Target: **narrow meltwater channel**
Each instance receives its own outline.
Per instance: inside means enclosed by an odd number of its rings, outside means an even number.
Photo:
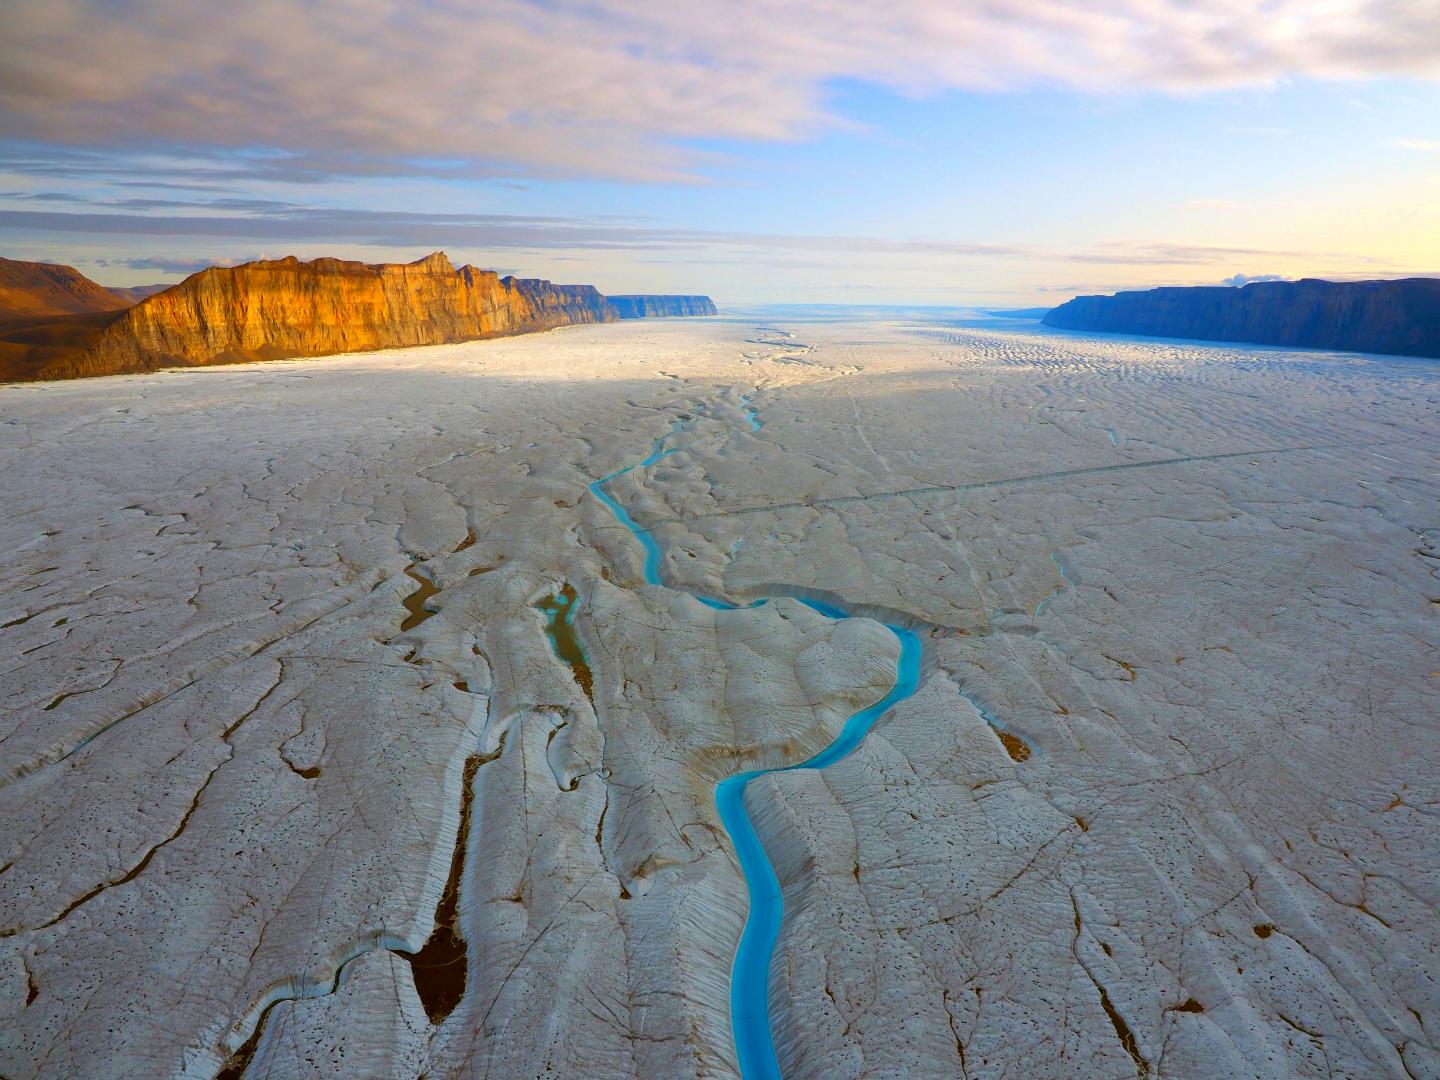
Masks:
[[[403,599],[402,603],[408,614],[400,626],[401,632],[411,630],[437,613],[426,606],[426,602],[440,591],[439,586],[429,578],[419,573],[412,567],[406,567],[403,572],[418,584],[419,588]]]
[[[451,1014],[464,996],[468,972],[467,944],[459,929],[459,893],[473,810],[474,781],[480,766],[493,758],[475,753],[466,759],[463,770],[460,817],[450,869],[435,914],[433,931],[422,948],[415,952],[395,951],[411,963],[415,987],[423,1008],[433,1024],[439,1024]]]
[[[750,907],[732,966],[731,1001],[732,1025],[741,1075],[746,1080],[779,1080],[781,1075],[773,1042],[768,995],[770,968],[783,917],[783,898],[780,884],[743,802],[746,788],[754,780],[773,772],[826,768],[850,754],[874,725],[892,706],[916,692],[920,680],[921,642],[910,629],[886,624],[899,640],[901,648],[895,684],[881,700],[849,717],[834,741],[806,761],[778,769],[757,770],[733,775],[716,786],[716,802],[723,827],[731,838],[747,884]],[[828,607],[802,600],[817,611],[829,615]],[[831,618],[851,617],[838,611]]]
[[[1061,579],[1062,584],[1050,592],[1039,602],[1034,610],[1034,617],[1038,617],[1044,613],[1052,602],[1062,593],[1074,587],[1075,583],[1070,576],[1065,565],[1061,560],[1058,552],[1054,552],[1049,557],[1056,568]]]
[[[754,770],[734,775],[717,784],[715,798],[720,820],[732,842],[747,885],[749,908],[732,966],[730,1001],[733,1034],[740,1073],[744,1080],[781,1080],[771,1025],[769,1001],[769,973],[783,917],[782,887],[746,808],[745,791],[752,781],[774,772],[825,768],[849,755],[887,710],[919,689],[922,646],[917,635],[906,627],[885,624],[901,645],[894,686],[882,699],[850,716],[833,742],[803,762],[775,769]],[[588,485],[590,490],[641,545],[645,553],[643,575],[646,583],[667,588],[661,574],[662,554],[658,542],[605,489],[605,484],[637,468],[647,467],[675,449],[662,449],[670,434],[657,439],[649,456],[635,465],[624,467]],[[838,620],[853,617],[839,606],[800,597],[792,597],[825,617]],[[736,610],[738,605],[685,588],[690,596],[717,610]],[[762,425],[744,398],[741,410],[755,432]],[[762,598],[751,603],[752,607],[767,602]]]

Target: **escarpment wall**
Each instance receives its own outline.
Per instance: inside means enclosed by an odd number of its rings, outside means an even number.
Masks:
[[[1240,287],[1169,287],[1104,296],[1081,296],[1057,307],[1044,317],[1042,323],[1059,328],[1127,334],[1322,348],[1377,353],[1440,357],[1440,279],[1415,278],[1390,281],[1336,282],[1308,279],[1292,282],[1259,282]]]
[[[146,297],[111,320],[64,327],[63,342],[47,325],[44,338],[28,326],[14,343],[1,378],[56,379],[150,371],[165,367],[311,356],[448,343],[581,324],[651,316],[711,314],[716,310],[707,296],[625,296],[617,304],[590,285],[558,285],[545,280],[505,277],[466,265],[457,270],[443,252],[409,264],[370,264],[326,258],[303,263],[294,257],[202,270],[174,287]]]
[[[625,295],[611,295],[607,297],[621,319],[628,319],[683,316],[687,317],[716,315],[717,310],[712,300],[705,295],[656,295],[629,294]]]
[[[468,266],[457,269],[439,252],[415,263],[372,265],[327,258],[305,263],[293,258],[201,271],[174,288],[141,301],[108,327],[93,348],[67,374],[83,375],[148,370],[170,365],[194,365],[439,344],[581,322],[612,321],[616,316],[594,288],[506,278]]]

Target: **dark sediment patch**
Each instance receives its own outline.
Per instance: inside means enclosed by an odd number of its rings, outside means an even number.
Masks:
[[[1072,903],[1074,914],[1075,940],[1072,944],[1072,952],[1081,969],[1091,982],[1098,994],[1102,1009],[1111,1023],[1122,1047],[1134,1063],[1137,1080],[1148,1080],[1151,1074],[1151,1065],[1140,1050],[1139,1044],[1127,1022],[1114,1005],[1106,989],[1080,959],[1078,949],[1083,926],[1078,904],[1072,893]],[[1100,943],[1107,956],[1113,954],[1108,945]]]
[[[995,729],[998,737],[1012,760],[1018,763],[1028,760],[1032,754],[1031,748],[1020,738],[1006,731]]]
[[[1105,989],[1097,983],[1102,1007],[1110,1020],[1122,1045],[1134,1063],[1138,1080],[1144,1080],[1150,1076],[1150,1064],[1140,1053],[1138,1043],[1127,1023],[1112,1003]]]
[[[503,735],[496,751],[491,755],[475,754],[466,759],[463,774],[459,823],[449,873],[435,912],[434,929],[423,947],[415,953],[396,952],[411,964],[416,991],[431,1022],[438,1025],[452,1013],[464,996],[468,971],[467,945],[458,928],[458,909],[460,886],[472,816],[473,782],[480,766],[499,757],[504,745]]]
[[[577,592],[567,583],[563,588],[539,601],[536,606],[546,617],[546,632],[558,657],[569,665],[576,682],[593,705],[593,676],[575,627],[575,617],[577,610]]]

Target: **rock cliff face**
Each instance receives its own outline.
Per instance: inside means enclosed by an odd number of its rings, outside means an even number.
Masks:
[[[456,270],[445,255],[437,252],[415,263],[372,265],[326,258],[303,264],[295,257],[201,271],[170,290],[144,299],[109,326],[92,348],[63,367],[52,366],[46,377],[66,377],[152,370],[165,366],[195,365],[437,344],[540,329],[572,323],[612,321],[617,317],[599,292],[589,286],[557,286],[541,281],[506,278],[468,266]]]
[[[53,316],[42,325],[16,322],[0,334],[0,379],[57,379],[150,371],[165,367],[310,356],[438,344],[540,330],[558,326],[662,315],[710,314],[716,310],[707,297],[627,296],[617,306],[590,285],[557,285],[544,280],[503,277],[468,265],[457,270],[442,252],[410,264],[369,264],[325,258],[303,263],[294,257],[202,271],[171,288],[142,298],[129,309],[110,292],[75,274],[105,299],[110,315]]]
[[[0,321],[53,315],[80,314],[119,310],[134,302],[120,297],[92,281],[70,266],[22,261],[0,258]]]
[[[556,285],[545,280],[505,277],[469,266],[456,269],[442,252],[410,264],[366,264],[326,258],[304,263],[294,258],[203,270],[175,287],[147,297],[68,351],[51,350],[14,377],[67,378],[155,370],[162,367],[295,357],[438,344],[645,315],[713,313],[714,307],[706,297],[626,297],[626,315],[591,285]]]
[[[718,314],[712,299],[703,295],[630,295],[610,295],[607,299],[614,306],[620,319],[683,316],[706,316]]]
[[[1163,288],[1104,296],[1080,296],[1052,310],[1042,322],[1059,328],[1129,334],[1321,348],[1377,353],[1440,357],[1440,279],[1414,278],[1401,280],[1337,283],[1309,278],[1296,282],[1256,282],[1240,288],[1223,287]]]
[[[536,325],[521,324],[520,329],[537,329],[560,325],[614,321],[619,317],[603,295],[592,285],[557,285],[542,279],[525,279],[506,277],[500,280],[502,285],[522,297],[539,319]],[[474,271],[477,275],[491,273],[486,271]]]

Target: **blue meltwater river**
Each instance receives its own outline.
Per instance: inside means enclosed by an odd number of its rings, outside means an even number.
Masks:
[[[805,761],[779,769],[755,770],[734,775],[717,784],[715,797],[721,823],[731,839],[747,885],[750,906],[732,967],[730,1002],[736,1053],[743,1080],[778,1080],[781,1076],[771,1028],[768,979],[783,916],[783,899],[779,881],[745,806],[745,790],[753,780],[773,772],[826,768],[850,754],[886,710],[915,692],[920,682],[921,642],[909,628],[886,624],[901,646],[894,685],[882,699],[850,716],[833,742]],[[647,584],[667,587],[661,576],[662,550],[652,533],[638,524],[625,508],[605,490],[609,482],[637,468],[647,468],[675,450],[664,445],[682,429],[678,421],[670,433],[656,440],[648,457],[589,484],[589,489],[641,545],[645,553],[643,573]],[[795,598],[827,618],[839,620],[853,617],[840,606],[802,598]],[[738,605],[684,588],[687,594],[715,609],[734,610]],[[761,423],[745,397],[741,409],[749,427],[758,433]],[[748,606],[766,603],[761,598]]]

